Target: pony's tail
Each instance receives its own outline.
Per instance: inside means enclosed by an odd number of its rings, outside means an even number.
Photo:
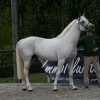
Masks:
[[[19,45],[21,41],[19,41],[16,46],[16,57],[17,69],[17,76],[19,80],[23,79],[24,77],[24,63],[22,58],[20,54],[19,47]]]

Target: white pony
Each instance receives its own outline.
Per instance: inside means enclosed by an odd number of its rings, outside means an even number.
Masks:
[[[28,72],[30,64],[30,61],[33,55],[36,55],[44,59],[46,59],[50,61],[58,61],[56,76],[54,83],[54,87],[53,89],[54,91],[57,90],[57,81],[61,73],[61,71],[63,64],[64,64],[66,60],[68,64],[70,85],[72,88],[73,89],[77,89],[73,82],[73,64],[74,58],[77,52],[76,48],[77,46],[78,41],[80,36],[81,31],[91,30],[94,29],[94,25],[90,23],[89,22],[84,16],[79,16],[78,19],[73,20],[64,30],[58,37],[50,39],[46,39],[38,37],[32,36],[33,37],[28,37],[19,41],[16,46],[16,57],[17,67],[18,79],[22,79],[23,90],[26,90],[27,87],[28,91],[32,91],[32,88],[30,84],[28,76]]]

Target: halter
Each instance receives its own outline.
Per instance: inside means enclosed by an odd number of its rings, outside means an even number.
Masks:
[[[90,24],[89,22],[86,26],[81,23],[80,20],[81,19],[77,20],[77,24],[78,23],[83,26],[87,31],[88,29],[88,25]]]

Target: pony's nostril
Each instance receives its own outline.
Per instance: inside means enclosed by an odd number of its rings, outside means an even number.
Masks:
[[[91,25],[92,29],[96,28],[92,25],[92,27]]]
[[[87,28],[88,31],[90,31],[94,32],[95,31],[95,27],[92,23],[92,25],[89,25]]]
[[[90,31],[94,32],[95,30],[95,26],[94,25],[90,25],[89,30]]]
[[[95,26],[93,24],[92,29],[92,31],[95,31]]]

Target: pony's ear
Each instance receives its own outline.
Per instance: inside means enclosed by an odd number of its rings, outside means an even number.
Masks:
[[[81,16],[85,16],[85,12],[84,14]]]
[[[79,13],[78,17],[78,21],[79,19],[80,21],[81,13]]]

